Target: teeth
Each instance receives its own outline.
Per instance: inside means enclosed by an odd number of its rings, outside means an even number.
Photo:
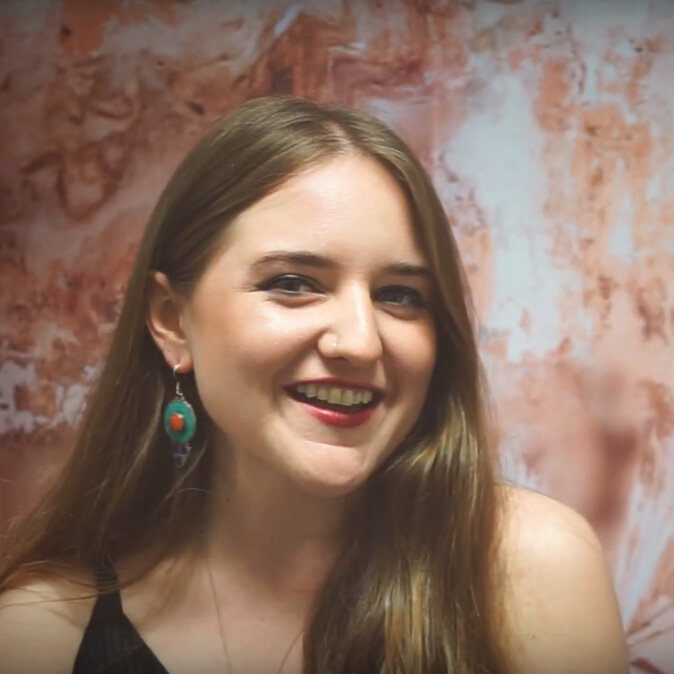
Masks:
[[[309,398],[314,398],[331,403],[348,407],[361,404],[367,404],[371,402],[374,394],[370,391],[364,390],[343,389],[335,387],[319,386],[309,383],[296,386],[295,390]]]

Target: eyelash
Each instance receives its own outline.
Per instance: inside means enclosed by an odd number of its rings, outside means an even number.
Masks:
[[[304,284],[311,287],[312,291],[317,288],[317,284],[314,282],[301,276],[292,274],[283,274],[285,275],[276,276],[269,279],[260,284],[258,288],[265,291],[276,290],[289,295],[296,295],[301,293],[302,291],[280,287],[280,284],[291,282]]]
[[[319,286],[315,281],[306,278],[302,276],[291,274],[286,274],[270,278],[258,286],[258,290],[269,291],[277,291],[287,296],[296,296],[301,294],[305,291],[280,286],[285,283],[303,284],[310,287],[309,292],[316,292]],[[420,292],[413,288],[400,285],[391,285],[377,290],[375,294],[375,299],[386,302],[382,297],[387,293],[395,292],[399,293],[404,292],[409,301],[399,302],[393,302],[394,306],[408,308],[423,308],[427,304]]]
[[[418,308],[422,308],[427,305],[421,294],[416,290],[406,286],[394,285],[392,286],[388,286],[377,291],[377,295],[380,295],[386,292],[401,292],[406,293],[406,297],[410,300],[407,302],[396,302],[395,304],[399,306]]]

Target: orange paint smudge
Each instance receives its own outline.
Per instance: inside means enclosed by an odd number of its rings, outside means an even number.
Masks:
[[[567,128],[574,110],[568,101],[571,91],[571,85],[569,79],[569,61],[561,59],[551,59],[544,64],[536,104],[536,112],[539,123],[546,132],[558,132]]]
[[[123,5],[115,0],[64,0],[61,10],[61,19],[60,42],[66,55],[88,55],[102,47],[107,27],[113,19],[121,26],[131,25],[146,20],[150,17],[157,18],[168,25],[177,25],[178,18],[172,8],[172,0],[151,0],[146,4]]]

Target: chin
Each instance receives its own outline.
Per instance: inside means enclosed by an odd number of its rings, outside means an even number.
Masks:
[[[335,466],[330,469],[324,467],[319,471],[308,471],[299,476],[297,482],[302,489],[313,496],[328,498],[337,498],[349,496],[358,490],[368,479],[372,471],[363,469],[357,470],[345,470],[342,465],[338,470]]]

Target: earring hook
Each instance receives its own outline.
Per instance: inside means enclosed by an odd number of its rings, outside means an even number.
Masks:
[[[184,400],[184,396],[181,389],[179,380],[177,376],[180,365],[178,362],[173,368],[172,371],[173,376],[176,383],[176,388],[175,392],[177,398]]]

